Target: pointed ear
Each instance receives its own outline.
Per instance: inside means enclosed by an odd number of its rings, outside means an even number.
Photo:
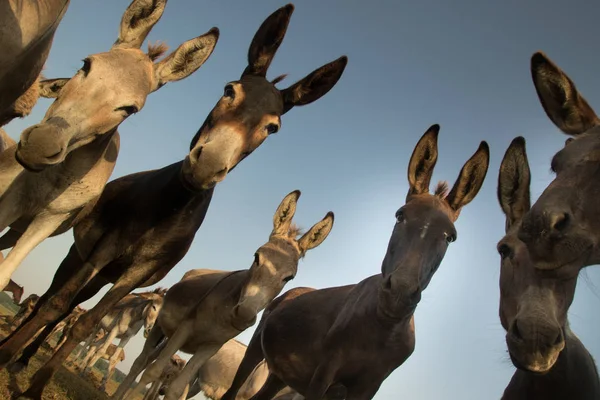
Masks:
[[[326,239],[330,232],[333,226],[334,222],[334,213],[330,211],[326,215],[322,220],[317,223],[307,232],[298,240],[298,244],[301,250],[301,255],[303,255],[309,250],[314,248],[318,246]]]
[[[122,48],[140,48],[145,39],[153,27],[161,17],[166,6],[167,0],[133,0],[123,15],[121,22],[119,37],[113,45],[113,48],[119,47]]]
[[[600,124],[600,121],[585,99],[580,95],[573,82],[564,72],[541,52],[536,52],[531,59],[531,72],[534,85],[540,101],[547,115],[560,130],[569,135],[579,135]]]
[[[530,208],[530,170],[526,153],[525,140],[523,137],[516,137],[511,143],[507,150],[501,163],[498,180],[498,185],[497,194],[500,205],[506,217],[506,224],[505,229],[507,233],[512,225],[520,221]]]
[[[284,104],[283,115],[295,106],[300,106],[312,103],[320,98],[330,91],[340,79],[345,69],[348,60],[346,56],[343,56],[317,69],[296,83],[289,87],[280,91],[281,92]]]
[[[155,90],[161,87],[167,82],[176,81],[186,78],[200,68],[212,53],[217,43],[219,36],[219,32],[218,28],[214,27],[205,34],[187,41],[181,45],[167,57],[154,65],[156,80]]]
[[[43,80],[39,82],[40,92],[40,97],[49,98],[54,98],[58,97],[63,87],[71,78],[58,78],[56,79],[51,79]]]
[[[434,124],[425,132],[415,147],[411,156],[408,169],[409,192],[407,196],[417,194],[428,193],[430,182],[438,156],[438,150],[437,141],[440,128],[439,124]]]
[[[462,208],[473,200],[479,191],[485,179],[489,164],[489,147],[486,141],[482,141],[478,149],[470,159],[465,164],[461,170],[458,178],[446,199],[451,208],[456,212],[456,218]]]
[[[242,75],[255,75],[265,77],[268,69],[277,51],[283,40],[292,14],[294,10],[293,4],[287,4],[274,12],[262,23],[255,35],[251,43],[248,54],[248,65],[245,69]]]
[[[282,201],[275,212],[273,220],[273,228],[272,235],[278,235],[287,236],[292,220],[296,210],[296,205],[301,193],[299,190],[295,190],[287,195]]]

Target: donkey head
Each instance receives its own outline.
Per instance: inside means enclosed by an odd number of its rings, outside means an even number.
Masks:
[[[162,295],[151,293],[146,296],[148,302],[144,309],[143,313],[144,321],[144,338],[147,338],[150,332],[155,324],[163,304],[164,299],[164,295]]]
[[[254,261],[249,271],[247,279],[242,290],[238,304],[234,307],[233,312],[234,319],[244,325],[251,326],[254,322],[258,313],[274,298],[280,293],[286,283],[296,276],[299,259],[305,255],[307,251],[320,245],[327,237],[333,227],[334,219],[334,212],[328,212],[324,218],[298,239],[299,229],[291,223],[301,191],[297,190],[287,195],[280,204],[274,216],[273,223],[273,228],[268,241],[257,250],[254,256]]]
[[[525,140],[521,137],[516,137],[512,142],[506,152],[501,165],[498,182],[498,198],[502,209],[506,217],[506,234],[498,243],[498,251],[501,257],[500,288],[500,318],[502,325],[507,332],[506,337],[507,346],[513,363],[517,368],[543,374],[551,369],[565,345],[565,329],[567,322],[567,312],[573,300],[577,279],[577,272],[570,270],[555,271],[535,268],[526,246],[519,238],[518,233],[524,217],[530,210],[530,173],[525,146]]]
[[[554,155],[551,166],[556,176],[524,217],[519,232],[520,239],[524,241],[528,248],[530,256],[536,268],[552,270],[567,269],[577,270],[585,266],[600,263],[600,209],[597,205],[596,195],[600,186],[600,120],[566,74],[543,54],[538,52],[534,54],[531,60],[531,71],[538,96],[546,113],[556,126],[565,133],[574,137],[567,140],[564,148]]]
[[[405,204],[396,213],[396,221],[382,265],[383,284],[380,293],[380,310],[390,318],[409,309],[414,309],[420,300],[422,291],[426,288],[440,264],[450,243],[456,240],[456,230],[454,224],[462,208],[473,200],[483,184],[489,164],[489,148],[486,142],[482,142],[476,152],[464,165],[456,182],[449,192],[446,182],[440,183],[433,194],[429,194],[429,185],[438,154],[437,143],[439,125],[433,125],[423,135],[413,151],[408,168],[409,189]]]
[[[91,55],[84,59],[82,68],[70,79],[57,79],[41,82],[41,96],[56,98],[41,122],[24,130],[21,135],[16,154],[17,159],[27,170],[38,171],[63,162],[70,152],[114,131],[126,118],[142,109],[148,95],[168,82],[184,79],[195,71],[209,58],[217,42],[219,33],[215,27],[205,34],[186,42],[162,61],[155,62],[166,50],[165,45],[151,46],[146,54],[139,48],[151,29],[161,17],[167,0],[133,0],[122,18],[119,37],[108,52]]]
[[[248,55],[248,63],[240,79],[226,84],[223,95],[208,116],[191,142],[189,155],[185,159],[182,172],[185,182],[194,189],[210,189],[223,179],[238,163],[254,151],[268,136],[276,133],[281,127],[281,116],[294,107],[309,104],[323,96],[337,83],[343,72],[347,63],[345,56],[321,67],[288,88],[280,90],[274,86],[282,77],[269,82],[266,78],[267,70],[285,35],[294,6],[289,4],[272,13],[262,24],[253,38]]]

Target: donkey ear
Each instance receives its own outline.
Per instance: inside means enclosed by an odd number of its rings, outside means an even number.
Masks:
[[[40,97],[49,98],[56,98],[60,93],[63,87],[71,78],[58,78],[56,79],[51,79],[43,80],[39,82],[40,93]]]
[[[308,250],[312,249],[318,246],[326,239],[330,232],[333,226],[334,222],[334,213],[330,211],[326,215],[322,220],[317,223],[307,232],[298,240],[298,244],[301,250],[301,255],[305,254]]]
[[[530,170],[527,157],[525,145],[525,139],[522,137],[516,137],[511,143],[507,150],[501,163],[498,180],[498,185],[497,194],[500,205],[506,217],[506,233],[517,221],[518,223],[530,209]]]
[[[461,170],[458,178],[446,199],[451,208],[456,212],[456,218],[462,208],[473,200],[479,191],[485,179],[489,164],[489,147],[486,141],[482,141],[478,149],[470,159],[465,164]]]
[[[268,69],[277,51],[283,40],[292,14],[294,10],[293,4],[287,4],[274,12],[262,23],[255,35],[251,43],[248,54],[248,65],[245,69],[242,75],[255,75],[265,77]]]
[[[140,48],[145,39],[153,27],[161,17],[166,6],[167,0],[133,0],[123,15],[121,22],[119,37],[113,45],[113,48],[117,47],[124,48]]]
[[[284,103],[283,115],[293,107],[305,105],[314,102],[329,92],[341,77],[345,69],[348,60],[346,56],[343,56],[317,69],[293,85],[281,91]]]
[[[434,124],[424,133],[414,149],[409,163],[408,172],[409,190],[408,195],[427,193],[429,190],[430,181],[438,158],[438,148],[437,143],[440,127],[438,124]]]
[[[299,190],[295,190],[287,195],[282,201],[275,212],[273,220],[273,228],[272,235],[282,235],[287,236],[294,215],[296,210],[296,205],[301,193]]]
[[[571,79],[556,65],[541,52],[536,52],[531,59],[531,75],[540,101],[547,115],[560,130],[569,135],[579,135],[600,124],[600,120],[586,101],[579,93]]]
[[[217,43],[219,36],[219,28],[213,27],[205,34],[187,41],[181,45],[167,57],[154,65],[156,80],[155,90],[161,87],[168,82],[181,80],[187,77],[200,68],[212,53]]]

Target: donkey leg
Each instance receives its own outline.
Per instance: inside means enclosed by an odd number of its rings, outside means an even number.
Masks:
[[[258,364],[265,358],[262,351],[261,339],[262,335],[259,326],[253,335],[251,339],[233,380],[231,386],[223,396],[221,400],[234,400],[238,394],[239,391]]]
[[[222,344],[216,343],[210,343],[200,347],[186,364],[180,374],[171,382],[165,395],[164,400],[173,400],[186,399],[190,381],[195,376],[197,376],[199,370],[205,362],[215,354],[222,346]]]
[[[106,393],[106,386],[113,374],[117,364],[119,363],[119,357],[124,348],[127,344],[131,337],[126,336],[120,340],[118,345],[113,354],[109,360],[109,367],[107,372],[104,376],[100,385],[99,390]]]
[[[100,328],[97,327],[86,339],[82,347],[80,346],[77,352],[75,360],[75,364],[77,368],[83,369],[86,365],[90,355],[96,347],[94,340],[97,333]],[[82,358],[83,352],[85,354]]]
[[[257,393],[248,400],[271,400],[277,393],[283,389],[286,385],[282,380],[270,372],[265,382],[265,383]],[[319,400],[323,400],[320,397]]]
[[[75,299],[68,307],[66,311],[58,318],[48,323],[49,329],[44,331],[32,342],[27,345],[18,359],[11,367],[11,371],[17,372],[28,366],[30,360],[36,353],[46,338],[49,331],[56,325],[68,317],[77,305],[93,297],[107,282],[103,279],[94,279],[88,284],[82,288],[80,292],[76,295]],[[67,332],[63,332],[63,337],[60,344],[62,347],[62,345],[66,339]],[[39,299],[38,304],[43,300]],[[60,348],[57,344],[56,348]]]
[[[52,357],[45,365],[40,368],[32,378],[31,385],[23,395],[37,399],[41,397],[43,391],[48,382],[71,352],[90,332],[113,307],[124,297],[134,289],[151,277],[162,266],[151,260],[151,262],[138,264],[129,267],[113,286],[97,304],[87,312],[81,315],[70,331],[66,342]],[[108,264],[108,260],[112,260],[114,246],[100,246],[100,251],[94,251],[92,258],[103,260],[102,267]],[[85,264],[95,265],[91,261]],[[100,270],[93,270],[97,274]]]
[[[16,330],[8,336],[0,341],[0,346],[1,346],[15,335],[19,333],[21,326],[35,318],[43,305],[47,303],[48,299],[57,294],[61,290],[63,286],[76,271],[80,268],[83,263],[75,246],[76,245],[72,245],[67,255],[63,260],[55,273],[51,284],[47,291],[41,296],[30,314],[26,318],[23,324],[19,324]],[[14,323],[16,320],[17,314],[15,316]]]
[[[104,337],[102,342],[97,344],[99,345],[94,353],[90,352],[91,356],[90,356],[83,372],[89,372],[94,365],[95,365],[97,361],[105,355],[108,348],[112,343],[116,337],[119,329],[116,325],[108,334]]]
[[[26,230],[0,265],[0,287],[4,287],[9,283],[10,278],[28,254],[38,245],[52,234],[69,216],[65,214],[54,215],[48,214],[44,214],[35,217]]]
[[[14,247],[17,242],[22,235],[22,233],[17,231],[13,229],[9,229],[5,234],[0,237],[0,250],[3,250]]]
[[[337,372],[337,365],[335,357],[329,358],[325,357],[326,361],[321,363],[316,369],[309,384],[305,397],[306,400],[320,400],[324,398],[335,377],[335,373]]]
[[[143,350],[135,360],[131,368],[124,381],[119,386],[113,397],[114,400],[121,400],[127,391],[140,373],[148,366],[150,362],[154,361],[162,349],[161,344],[166,342],[164,334],[158,324],[155,324],[144,344]]]
[[[169,362],[171,358],[185,343],[188,339],[190,334],[193,333],[192,327],[192,323],[186,321],[180,325],[173,335],[169,338],[164,348],[160,353],[154,363],[148,366],[143,373],[136,387],[137,392],[141,391],[150,383],[159,379],[162,372]],[[132,395],[133,391],[129,394]]]
[[[66,312],[79,292],[84,287],[112,260],[115,247],[114,242],[110,237],[103,237],[89,258],[83,265],[64,285],[62,289],[40,308],[37,321],[32,320],[22,328],[28,333],[37,326],[42,326]],[[33,385],[22,395],[37,399],[41,397],[46,383],[80,341],[86,338],[85,332],[79,330],[77,335],[73,335],[73,330],[78,326],[77,322],[69,332],[69,338],[76,336],[71,341],[67,340],[64,345],[55,352],[52,357],[33,377]],[[0,362],[7,363],[20,349],[27,342],[28,337],[24,338],[20,335],[15,335],[0,347]],[[80,319],[85,317],[88,313],[83,315]],[[0,368],[4,365],[0,364]]]

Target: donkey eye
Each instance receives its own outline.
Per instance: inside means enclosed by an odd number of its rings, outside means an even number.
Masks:
[[[232,99],[235,98],[235,91],[233,87],[233,85],[229,84],[225,86],[224,91],[224,97],[228,97]]]
[[[116,111],[122,111],[128,116],[137,113],[139,110],[137,106],[123,106],[117,108]]]
[[[295,277],[292,275],[285,277],[283,280],[284,283],[286,283],[292,280]]]
[[[270,134],[274,134],[278,132],[279,128],[280,127],[276,124],[272,123],[266,126],[267,133],[270,135]]]
[[[455,241],[456,240],[456,236],[455,234],[451,234],[445,233],[445,238],[447,243],[449,244]]]
[[[81,61],[83,61],[83,65],[80,70],[82,73],[83,71],[84,76],[87,76],[90,71],[91,67],[91,60],[88,58],[85,59]]]
[[[397,223],[401,223],[404,222],[405,219],[404,214],[402,210],[399,210],[396,214],[396,219]]]

